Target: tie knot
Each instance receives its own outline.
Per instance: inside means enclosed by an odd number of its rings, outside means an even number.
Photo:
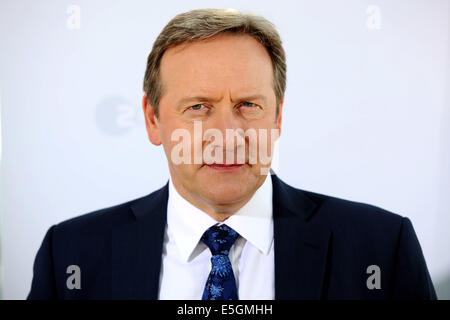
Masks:
[[[213,256],[218,255],[223,255],[228,256],[230,248],[234,243],[239,235],[235,230],[224,224],[220,225],[215,225],[206,230],[201,239],[209,248],[211,251]]]

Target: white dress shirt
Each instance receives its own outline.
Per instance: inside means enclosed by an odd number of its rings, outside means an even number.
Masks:
[[[237,286],[239,300],[245,300],[274,299],[274,257],[273,234],[272,184],[271,176],[267,175],[265,181],[248,202],[238,211],[223,222],[218,222],[207,214],[194,206],[178,193],[170,179],[167,213],[167,223],[165,231],[160,279],[159,300],[201,300],[207,279],[211,270],[211,251],[200,239],[204,232],[211,226],[224,223],[235,230],[240,235],[230,250],[229,255]]]

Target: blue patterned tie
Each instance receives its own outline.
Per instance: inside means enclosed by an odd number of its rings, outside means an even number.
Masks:
[[[203,295],[201,300],[237,300],[238,297],[236,284],[230,260],[228,255],[231,247],[239,235],[236,231],[224,224],[213,226],[206,230],[201,239],[209,248],[212,254],[211,260],[212,268],[206,283]]]

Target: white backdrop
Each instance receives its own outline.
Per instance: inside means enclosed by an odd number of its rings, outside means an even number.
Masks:
[[[25,299],[30,287],[33,260],[47,229],[53,224],[75,216],[142,196],[160,187],[167,181],[168,171],[163,151],[148,143],[140,106],[146,58],[158,33],[175,14],[191,9],[206,7],[229,7],[261,14],[275,23],[283,39],[287,55],[288,75],[278,173],[286,182],[299,188],[376,205],[410,218],[421,243],[435,285],[441,298],[450,298],[450,149],[450,3],[444,0],[328,1],[112,1],[32,1],[0,0],[0,90],[2,155],[1,170],[1,240],[3,299]]]

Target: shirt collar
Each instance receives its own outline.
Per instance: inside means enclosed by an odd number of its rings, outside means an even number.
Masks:
[[[273,225],[272,188],[271,176],[267,175],[264,182],[249,201],[240,209],[222,223],[226,224],[232,228],[264,254],[267,255],[271,247],[273,239]],[[188,262],[191,255],[197,246],[204,232],[210,227],[216,224],[221,224],[206,213],[194,206],[180,195],[174,187],[171,178],[169,184],[169,193],[167,217],[168,231],[173,238],[184,262]]]

